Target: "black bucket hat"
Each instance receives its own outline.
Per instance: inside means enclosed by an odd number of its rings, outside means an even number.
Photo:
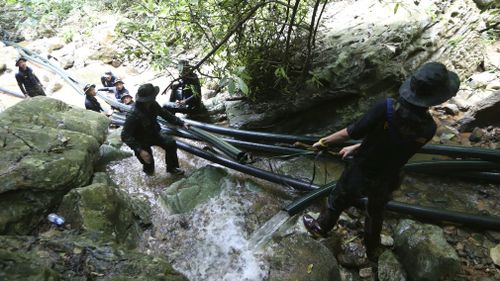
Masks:
[[[458,75],[454,72],[446,70],[448,69],[442,63],[432,62],[424,65],[413,75],[403,83],[399,90],[400,96],[410,103],[417,106],[424,107],[428,107],[440,104],[456,95],[460,85],[460,81]]]
[[[123,101],[125,97],[129,97],[133,99],[133,97],[129,94],[126,94],[122,95],[122,96],[120,100]]]
[[[19,66],[19,62],[21,61],[25,61],[26,63],[27,59],[23,57],[18,57],[20,58],[17,58],[15,65],[16,67]]]
[[[155,101],[156,97],[159,92],[159,87],[157,86],[153,86],[152,84],[148,83],[140,86],[137,93],[136,97],[136,101],[139,102],[146,102]]]
[[[86,95],[87,93],[91,88],[95,88],[96,85],[94,84],[87,84],[84,88],[83,90]]]

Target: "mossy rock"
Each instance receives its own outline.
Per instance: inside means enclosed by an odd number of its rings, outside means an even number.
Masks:
[[[63,200],[59,208],[58,213],[66,218],[66,223],[71,225],[73,229],[102,233],[102,235],[119,243],[123,243],[132,248],[137,245],[137,241],[143,231],[143,226],[151,225],[150,214],[150,209],[146,202],[133,198],[126,193],[113,186],[100,183],[74,189],[64,196]]]
[[[340,277],[339,267],[335,257],[326,247],[319,242],[313,239],[308,234],[300,233],[283,238],[273,249],[273,253],[270,257],[270,272],[269,281],[282,281],[309,280],[314,281],[319,280],[332,281],[341,280]]]
[[[225,179],[228,174],[226,170],[222,168],[209,165],[198,170],[188,177],[176,182],[168,187],[161,195],[161,198],[165,206],[174,213],[184,213],[189,212],[201,204],[218,195],[226,184]]]
[[[442,280],[446,278],[451,280],[459,270],[460,266],[460,261],[454,248],[448,244],[444,237],[442,229],[435,225],[423,224],[410,220],[405,219],[400,221],[395,232],[395,251],[408,274],[409,280],[421,281]]]
[[[182,281],[187,280],[183,275],[174,270],[168,262],[160,257],[148,255],[125,249],[119,245],[102,240],[102,236],[89,233],[78,235],[76,231],[64,231],[50,230],[39,237],[23,236],[0,236],[0,265],[2,269],[0,273],[0,280],[12,281],[16,280],[65,280],[80,281],[93,280],[97,281],[112,280],[121,280]]]
[[[0,234],[27,234],[34,230],[50,209],[54,209],[68,190],[88,184],[93,174],[93,164],[97,157],[100,144],[104,139],[107,129],[108,120],[103,116],[80,109],[73,109],[60,101],[44,97],[36,97],[19,103],[12,107],[0,113],[0,183],[0,203],[3,207],[0,211]]]

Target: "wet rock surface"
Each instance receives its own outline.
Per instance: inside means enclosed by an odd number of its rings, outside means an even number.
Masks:
[[[225,185],[225,178],[228,174],[226,170],[221,168],[210,165],[200,169],[190,176],[171,185],[162,193],[162,198],[166,206],[174,213],[183,213],[191,211],[198,205],[205,202],[211,198],[219,194]]]
[[[460,267],[460,263],[459,258],[454,248],[450,246],[445,239],[441,228],[433,225],[425,225],[409,220],[401,220],[397,226],[395,234],[395,250],[411,280],[440,280],[444,278],[448,278],[452,279],[457,273]]]
[[[402,264],[398,260],[396,256],[393,252],[389,251],[385,251],[379,258],[378,263],[378,279],[381,281],[403,281],[407,280],[407,276]]]
[[[79,235],[72,231],[66,231],[50,230],[37,237],[29,236],[0,236],[0,264],[3,268],[0,272],[0,279],[6,281],[29,280],[37,281],[58,280],[94,280],[98,281],[105,280],[159,280],[179,281],[188,279],[173,269],[170,264],[160,257],[147,255],[134,251],[130,251],[111,243],[100,240],[99,236],[93,235]]]
[[[73,229],[82,231],[95,232],[111,241],[123,244],[128,247],[133,248],[137,246],[138,240],[145,228],[151,224],[150,211],[150,207],[147,203],[137,198],[132,197],[123,191],[114,186],[103,183],[96,183],[91,185],[71,190],[68,194],[65,195],[57,212],[66,218],[66,222]]]
[[[284,238],[277,243],[270,258],[270,273],[269,280],[340,280],[340,274],[336,260],[332,253],[324,246],[304,233],[292,235]]]

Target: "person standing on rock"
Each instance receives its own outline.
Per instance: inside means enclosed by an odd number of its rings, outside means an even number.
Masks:
[[[39,79],[33,72],[31,68],[27,66],[27,60],[23,57],[21,57],[16,60],[16,66],[20,69],[15,75],[18,85],[25,97],[45,96],[43,88]]]
[[[113,87],[115,82],[116,78],[111,71],[106,71],[104,75],[102,76],[101,77],[101,82],[104,88],[105,87]]]
[[[305,214],[302,221],[309,233],[316,237],[326,237],[328,232],[335,226],[342,211],[353,205],[357,198],[367,197],[364,239],[368,258],[375,261],[380,253],[380,236],[383,220],[383,211],[386,204],[390,199],[393,191],[399,188],[402,168],[417,151],[432,138],[436,130],[436,125],[428,111],[428,107],[440,104],[454,96],[459,88],[460,82],[456,73],[447,70],[443,64],[432,62],[424,65],[412,76],[403,83],[399,90],[400,97],[396,100],[389,98],[379,102],[366,113],[360,120],[341,130],[321,139],[312,146],[321,150],[332,143],[340,143],[350,139],[363,139],[362,143],[344,147],[339,154],[344,158],[349,155],[353,154],[353,160],[344,171],[328,198],[328,207],[322,211],[317,219]]]
[[[87,110],[91,110],[97,112],[105,112],[102,108],[100,104],[95,97],[96,95],[95,85],[93,84],[88,84],[83,88],[86,97],[85,100],[85,107]]]
[[[155,167],[151,146],[159,146],[165,150],[166,171],[171,174],[178,175],[185,174],[180,168],[177,155],[177,146],[174,139],[170,136],[160,132],[161,128],[156,118],[160,116],[168,122],[175,125],[182,126],[189,130],[189,125],[184,122],[161,107],[155,100],[160,88],[149,83],[140,86],[136,96],[136,101],[132,109],[127,115],[126,120],[121,135],[123,142],[127,144],[134,152],[139,161],[143,164],[143,171],[148,175],[153,175]]]

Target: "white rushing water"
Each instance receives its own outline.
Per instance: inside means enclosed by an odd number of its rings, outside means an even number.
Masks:
[[[161,232],[168,234],[163,243],[166,243],[167,257],[172,260],[174,268],[185,274],[191,281],[202,280],[242,280],[251,281],[264,280],[268,273],[268,266],[261,253],[257,251],[250,245],[245,224],[245,216],[251,202],[244,197],[250,194],[240,190],[230,190],[226,189],[219,196],[200,206],[182,223],[188,227],[179,228],[172,216],[168,217]],[[177,249],[169,252],[168,249]],[[227,188],[235,188],[233,185]]]

